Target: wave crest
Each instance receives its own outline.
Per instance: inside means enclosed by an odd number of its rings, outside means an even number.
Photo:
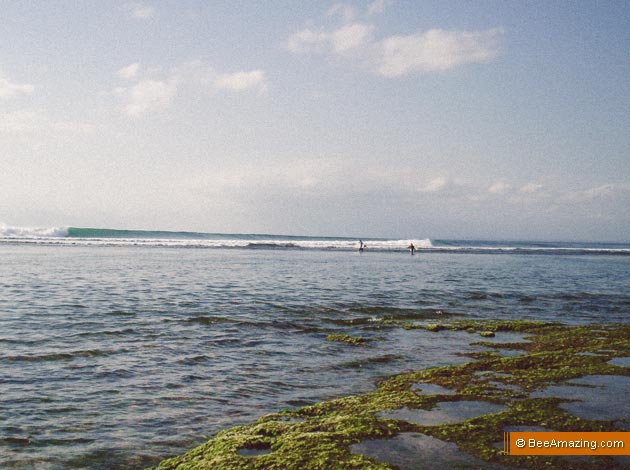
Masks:
[[[5,224],[0,224],[0,237],[5,238],[41,238],[62,237],[66,237],[68,234],[68,227],[23,227],[9,226]]]

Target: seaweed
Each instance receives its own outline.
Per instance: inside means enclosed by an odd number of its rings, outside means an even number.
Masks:
[[[333,342],[341,342],[349,344],[356,346],[363,346],[367,344],[368,340],[364,338],[360,337],[352,336],[345,334],[330,334],[326,337],[326,341]]]

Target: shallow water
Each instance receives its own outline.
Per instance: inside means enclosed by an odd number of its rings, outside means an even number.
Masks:
[[[570,413],[581,418],[594,420],[619,420],[618,425],[626,430],[630,430],[630,403],[627,398],[627,394],[630,389],[630,377],[610,375],[591,375],[569,381],[564,385],[551,386],[542,391],[532,394],[533,397],[556,397],[576,400],[559,405]]]
[[[630,302],[630,257],[423,253],[413,257],[403,253],[366,253],[336,252],[138,247],[0,245],[0,460],[0,468],[142,468],[194,446],[224,427],[248,421],[262,414],[373,389],[376,378],[403,371],[468,361],[456,352],[485,349],[468,343],[489,339],[464,333],[393,329],[382,325],[382,319],[401,318],[435,322],[458,317],[558,320],[569,323],[626,321]],[[372,339],[366,348],[324,341],[334,331]]]
[[[630,367],[630,357],[619,357],[611,360],[608,363],[612,365],[615,365],[623,367]]]
[[[420,383],[413,385],[410,389],[420,395],[454,395],[457,393],[456,391],[439,385],[428,383]]]
[[[496,413],[507,410],[507,407],[491,403],[479,401],[455,401],[437,403],[436,407],[430,410],[414,409],[405,408],[378,413],[377,415],[382,418],[403,420],[413,424],[433,426],[438,425],[456,423],[484,415]]]
[[[432,470],[437,468],[450,469],[455,468],[465,470],[481,469],[494,470],[506,469],[506,467],[495,464],[491,464],[475,458],[459,449],[455,444],[442,441],[433,437],[419,433],[402,433],[391,439],[373,440],[364,441],[351,446],[351,451],[356,454],[361,454],[380,462],[386,462],[396,466],[401,470]]]

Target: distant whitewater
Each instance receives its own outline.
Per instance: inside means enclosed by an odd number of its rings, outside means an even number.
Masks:
[[[325,237],[258,234],[233,234],[175,231],[126,230],[101,228],[56,227],[13,227],[0,224],[0,244],[68,245],[91,246],[136,246],[182,248],[205,248],[242,249],[356,251],[359,244],[359,237]],[[399,239],[375,238],[361,238],[366,246],[365,252],[398,252],[407,251],[411,242],[422,252],[541,254],[603,254],[630,255],[630,244],[618,243],[505,241],[483,240],[434,240],[427,238]]]

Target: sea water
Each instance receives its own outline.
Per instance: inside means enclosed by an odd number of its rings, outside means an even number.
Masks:
[[[421,250],[413,257],[406,249],[409,240],[363,240],[369,247],[360,255],[355,239],[201,234],[143,233],[74,233],[67,229],[41,233],[5,233],[0,239],[0,468],[143,468],[195,446],[223,428],[250,421],[263,414],[371,390],[380,376],[467,360],[456,353],[477,348],[458,335],[388,327],[382,320],[395,319],[433,322],[456,318],[531,319],[570,323],[627,322],[630,318],[630,246],[618,244],[562,244],[558,243],[413,241]],[[374,339],[367,348],[324,341],[328,334],[339,332]]]

